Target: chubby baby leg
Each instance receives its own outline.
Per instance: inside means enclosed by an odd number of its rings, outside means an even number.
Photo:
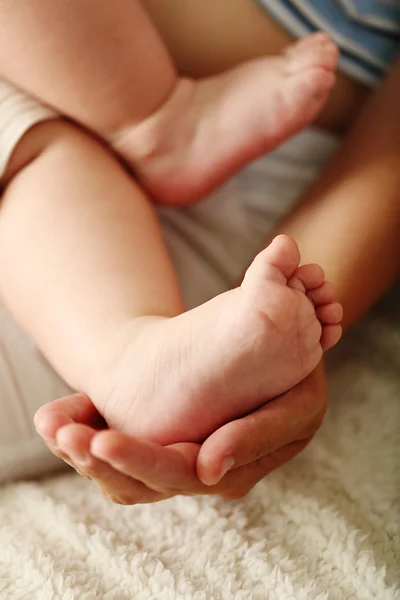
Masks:
[[[4,178],[5,188],[0,209],[0,267],[1,293],[5,303],[19,322],[69,384],[76,389],[84,389],[98,369],[109,364],[114,341],[128,322],[144,315],[171,317],[181,312],[183,307],[177,282],[152,205],[109,151],[85,133],[59,118],[34,125],[22,138],[11,157]]]
[[[76,389],[87,392],[110,425],[166,443],[203,438],[222,423],[247,412],[296,384],[316,366],[324,350],[340,338],[341,310],[326,287],[322,270],[318,266],[298,267],[300,258],[296,244],[288,237],[280,237],[254,260],[241,287],[222,295],[184,315],[178,286],[151,204],[110,153],[96,141],[69,124],[56,120],[34,126],[22,139],[9,164],[0,215],[0,276],[2,296],[13,314],[67,382]]]

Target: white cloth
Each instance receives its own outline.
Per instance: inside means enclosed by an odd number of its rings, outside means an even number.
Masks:
[[[156,505],[125,507],[113,505],[102,497],[91,483],[74,474],[64,474],[40,482],[18,483],[0,487],[0,600],[377,600],[400,600],[400,442],[399,435],[400,413],[400,320],[399,316],[400,290],[351,333],[330,357],[331,403],[327,418],[312,444],[304,453],[259,483],[249,496],[239,502],[225,502],[217,498],[178,497]]]
[[[42,121],[57,117],[57,113],[50,108],[40,103],[31,97],[7,82],[0,80],[0,179],[3,175],[11,155],[14,149],[24,134],[34,125]]]

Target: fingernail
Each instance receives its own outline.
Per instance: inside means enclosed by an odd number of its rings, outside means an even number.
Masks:
[[[47,444],[49,444],[56,448],[57,448],[56,438],[46,437],[42,437],[43,441]]]
[[[89,465],[91,461],[91,458],[89,454],[85,453],[71,453],[71,455],[74,461],[78,464],[84,467]]]
[[[233,457],[228,457],[223,460],[221,468],[221,472],[220,479],[222,479],[226,474],[229,470],[231,470],[235,463],[235,461]]]

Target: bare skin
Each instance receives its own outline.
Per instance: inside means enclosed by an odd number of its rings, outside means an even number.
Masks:
[[[400,224],[398,210],[399,170],[391,166],[400,161],[398,100],[400,77],[400,64],[358,118],[358,113],[368,96],[368,90],[340,75],[332,97],[316,123],[332,131],[345,133],[355,124],[344,148],[278,231],[295,236],[307,261],[319,260],[337,289],[338,299],[344,306],[346,328],[363,314],[369,307],[398,277],[400,265],[398,247]],[[275,466],[282,464],[308,443],[321,422],[326,406],[326,386],[322,367],[318,367],[310,377],[282,397],[246,418],[234,422],[217,431],[203,447],[197,461],[197,469],[202,481],[209,483],[219,481],[223,457],[234,455],[236,467],[231,475],[225,476],[217,487],[199,488],[194,469],[193,451],[181,449],[190,467],[179,466],[164,449],[157,447],[148,480],[132,456],[144,456],[148,449],[142,442],[111,431],[98,432],[92,421],[97,413],[90,402],[79,412],[80,399],[70,398],[43,408],[37,420],[38,428],[47,439],[50,449],[70,462],[83,474],[93,479],[108,497],[127,504],[158,499],[177,493],[218,493],[226,497],[240,497]],[[235,11],[230,0],[205,0],[201,3],[188,3],[184,1],[144,0],[181,71],[192,76],[207,76],[250,58],[278,53],[291,39],[250,0],[235,0]],[[82,426],[86,433],[83,443],[79,442]],[[368,171],[367,185],[359,174]],[[292,429],[292,422],[303,423],[299,429]],[[379,177],[376,177],[375,163],[379,165]],[[347,225],[357,222],[357,231]],[[286,424],[283,430],[276,426],[278,422]],[[56,436],[59,448],[53,446]]]
[[[107,140],[133,170],[137,178],[152,198],[166,204],[183,205],[195,202],[219,185],[251,160],[267,152],[313,121],[325,103],[335,80],[334,73],[338,55],[337,49],[325,33],[317,33],[299,41],[275,57],[264,57],[207,78],[180,77],[168,52],[146,12],[137,0],[121,0],[115,5],[106,0],[62,1],[31,0],[23,8],[18,4],[0,0],[0,15],[3,25],[3,34],[0,39],[0,73],[3,77]]]
[[[220,75],[200,80],[179,79],[168,99],[155,113],[141,123],[125,126],[109,139],[113,147],[132,168],[140,181],[157,201],[171,205],[183,205],[196,202],[250,161],[269,151],[312,121],[324,105],[335,80],[333,74],[337,59],[337,49],[325,34],[319,33],[293,44],[283,55],[250,62]]]
[[[341,335],[342,307],[333,301],[333,289],[324,279],[323,271],[316,265],[299,266],[300,257],[295,241],[281,235],[265,250],[257,256],[248,270],[241,287],[218,296],[205,304],[174,319],[146,317],[126,330],[119,352],[104,377],[100,377],[89,394],[110,427],[165,445],[181,442],[201,442],[220,426],[251,411],[294,386],[307,376],[320,362],[323,352],[337,343]]]
[[[83,476],[93,480],[106,497],[119,504],[130,504],[156,502],[180,494],[220,495],[228,499],[242,498],[261,479],[304,449],[322,422],[326,406],[326,386],[322,371],[320,377],[312,376],[312,383],[305,380],[281,399],[275,400],[248,416],[226,425],[221,436],[213,442],[228,443],[238,466],[225,475],[221,466],[210,472],[209,465],[198,460],[201,445],[193,443],[176,444],[166,447],[113,430],[104,429],[105,425],[91,401],[81,394],[60,399],[45,406],[40,410],[35,419],[36,424],[51,451],[72,466]],[[287,421],[288,411],[292,418]]]
[[[295,243],[286,238],[275,241],[250,267],[242,286],[182,316],[175,283],[148,200],[132,182],[130,194],[126,175],[99,145],[60,124],[38,126],[20,142],[20,147],[39,145],[23,169],[9,177],[0,218],[0,253],[1,287],[6,304],[67,382],[88,393],[111,426],[162,443],[202,440],[224,422],[245,414],[297,384],[316,367],[324,351],[340,339],[341,307],[332,304],[333,297],[321,270],[311,266],[298,269],[300,257]],[[145,13],[135,0],[122,0],[113,8],[105,0],[71,3],[32,0],[24,12],[19,5],[0,2],[0,11],[7,33],[0,43],[10,42],[11,60],[0,62],[3,74],[107,138],[131,166],[148,191],[162,202],[181,204],[196,200],[250,160],[275,146],[315,117],[333,84],[338,50],[323,32],[295,43],[279,57],[261,59],[201,81],[179,77]],[[35,225],[28,216],[37,209],[42,217]],[[13,240],[24,237],[24,250],[19,252]],[[10,254],[19,254],[10,269]],[[55,292],[46,292],[53,281]],[[61,77],[49,79],[58,70]],[[22,52],[29,43],[30,53]]]
[[[185,0],[142,0],[143,5],[156,25],[178,70],[182,75],[197,78],[208,77],[238,66],[246,61],[261,57],[278,55],[293,42],[292,36],[285,30],[264,10],[253,0],[204,0],[200,2],[189,2]],[[371,91],[364,85],[339,72],[332,92],[322,111],[316,116],[315,125],[335,133],[346,134],[357,118],[360,110],[368,98]]]
[[[224,423],[245,414],[297,384],[315,368],[324,352],[341,338],[342,307],[333,303],[333,293],[318,265],[299,266],[300,257],[296,243],[283,235],[255,258],[240,288],[219,296],[192,311],[184,312],[177,284],[150,201],[107,149],[74,126],[56,119],[36,125],[21,140],[8,169],[0,214],[0,291],[4,302],[67,383],[92,397],[99,411],[114,428],[165,444],[202,440]]]

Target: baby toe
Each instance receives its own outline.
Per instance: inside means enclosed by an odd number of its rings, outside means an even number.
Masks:
[[[243,290],[250,287],[258,290],[263,283],[271,281],[285,285],[295,272],[298,266],[300,259],[300,255],[298,247],[294,240],[288,236],[284,235],[278,235],[271,243],[268,247],[258,254],[247,271],[242,286]]]
[[[319,321],[324,324],[338,324],[342,321],[343,317],[343,310],[342,305],[336,302],[320,306],[316,308],[316,314]]]
[[[334,289],[331,283],[326,281],[321,285],[315,289],[310,290],[307,292],[307,296],[316,307],[331,303],[334,298]]]
[[[313,290],[321,286],[324,282],[325,278],[325,274],[323,270],[319,265],[315,264],[309,264],[299,267],[296,271],[295,276],[302,284],[306,292]]]
[[[335,324],[329,325],[324,325],[323,328],[320,342],[323,350],[327,351],[338,343],[342,335],[342,326]]]
[[[286,68],[288,72],[293,73],[312,67],[320,67],[329,69],[333,69],[336,65],[338,58],[338,49],[336,45],[325,32],[319,32],[305,37],[290,46],[285,53],[287,60]]]

